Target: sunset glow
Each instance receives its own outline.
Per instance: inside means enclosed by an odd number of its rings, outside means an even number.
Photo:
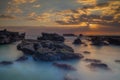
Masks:
[[[40,27],[41,26],[45,26],[50,27],[50,26],[54,27],[58,26],[65,27],[71,27],[75,28],[79,26],[81,30],[87,28],[85,27],[82,26],[89,26],[87,25],[90,24],[90,27],[87,27],[89,28],[95,31],[96,31],[96,28],[100,33],[101,29],[105,30],[105,32],[112,32],[111,34],[115,32],[113,31],[117,31],[120,30],[120,1],[118,0],[59,0],[61,1],[55,0],[51,0],[51,2],[50,2],[46,0],[1,0],[0,3],[0,25],[1,27],[6,26],[36,26]],[[100,25],[109,26],[111,27],[99,27]],[[88,31],[88,29],[85,30]],[[87,24],[85,23],[89,23]]]

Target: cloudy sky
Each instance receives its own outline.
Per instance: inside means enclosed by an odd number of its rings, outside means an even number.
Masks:
[[[83,29],[89,30],[82,26],[88,26],[93,30],[96,29],[96,33],[97,31],[101,30],[102,31],[114,32],[118,33],[118,32],[120,29],[120,0],[0,0],[0,26],[62,26],[60,27],[66,26],[71,27],[75,26],[80,27],[81,25]],[[106,27],[104,26],[100,27],[100,25],[106,25]],[[98,30],[98,27],[100,29]]]

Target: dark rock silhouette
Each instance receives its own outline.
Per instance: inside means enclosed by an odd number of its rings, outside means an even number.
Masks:
[[[120,63],[120,60],[115,60],[116,63]]]
[[[8,29],[3,29],[5,30],[1,30],[0,33],[0,44],[7,44],[21,40],[25,38],[25,33],[19,34],[19,32],[11,32],[6,30]]]
[[[92,52],[87,51],[83,51],[84,54],[90,54]]]
[[[105,45],[109,45],[110,44],[106,41],[105,41],[104,37],[96,36],[92,37],[91,38],[92,45],[101,46]]]
[[[116,45],[120,45],[120,38],[108,38],[108,42],[111,44]]]
[[[73,44],[78,45],[82,44],[82,42],[80,38],[78,38],[74,40]]]
[[[2,61],[1,63],[0,61],[0,65],[10,65],[14,63],[10,61]]]

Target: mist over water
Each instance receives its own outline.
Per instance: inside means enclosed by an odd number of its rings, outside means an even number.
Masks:
[[[110,68],[110,70],[105,70],[99,69],[95,70],[88,67],[88,63],[82,60],[74,60],[64,61],[60,61],[58,62],[65,63],[69,64],[73,66],[78,70],[76,71],[68,71],[60,69],[52,65],[53,62],[37,62],[32,59],[32,57],[29,57],[29,59],[25,61],[21,62],[15,62],[15,60],[21,56],[22,56],[23,53],[22,52],[17,50],[16,47],[16,46],[19,42],[14,43],[7,45],[0,45],[0,61],[14,61],[14,64],[6,66],[0,66],[0,80],[64,80],[65,75],[66,76],[69,76],[73,78],[73,80],[119,80],[120,78],[120,64],[113,61],[120,58],[120,46],[107,46],[97,47],[89,45],[87,46],[79,45],[81,46],[76,46],[72,44],[73,41],[75,37],[66,37],[66,39],[65,43],[70,46],[74,49],[76,53],[80,53],[84,55],[86,57],[84,58],[96,59],[100,59],[102,62],[107,64]],[[32,29],[27,31],[26,30],[20,31],[23,32],[28,32],[27,34],[27,38],[35,38],[40,34],[39,32],[43,32],[42,30],[38,32],[33,30]],[[92,53],[90,54],[85,54],[81,53],[84,51],[89,51]],[[89,44],[89,42],[85,42],[88,44]],[[34,32],[29,32],[32,31]]]

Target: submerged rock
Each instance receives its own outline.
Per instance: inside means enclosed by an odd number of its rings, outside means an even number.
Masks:
[[[120,63],[120,60],[115,60],[115,62]]]
[[[88,59],[84,59],[84,61],[89,62],[97,63],[101,63],[101,60],[95,59],[90,59],[86,58]]]
[[[53,41],[64,42],[65,38],[64,40],[64,37],[55,33],[42,33],[42,36],[37,38],[39,39],[37,40],[49,40]]]
[[[54,62],[53,65],[59,68],[67,70],[76,70],[74,67],[68,64],[66,64]]]
[[[92,63],[89,65],[93,68],[97,68],[104,69],[109,69],[108,65],[103,63]]]
[[[10,61],[2,61],[1,63],[0,61],[0,65],[10,65],[14,63]]]
[[[86,51],[82,52],[85,54],[90,54],[92,52]]]
[[[19,50],[23,51],[23,52],[28,54],[32,54],[34,59],[37,60],[50,61],[61,60],[76,59],[80,59],[84,57],[80,54],[74,53],[74,50],[70,47],[64,44],[65,43],[58,42],[47,40],[41,40],[43,41],[35,40],[25,40],[23,41],[17,46]]]
[[[15,61],[24,61],[28,59],[28,57],[26,56],[22,56]]]

